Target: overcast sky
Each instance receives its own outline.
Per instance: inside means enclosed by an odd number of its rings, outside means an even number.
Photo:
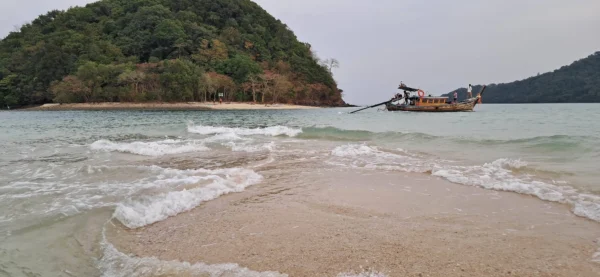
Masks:
[[[401,80],[408,85],[421,88],[431,94],[438,95],[468,84],[483,84],[509,82],[556,69],[600,50],[600,0],[456,0],[452,1],[394,0],[256,0],[262,7],[288,25],[296,34],[301,41],[309,42],[321,58],[337,58],[342,66],[333,72],[339,85],[345,92],[345,101],[355,104],[365,104],[383,101],[394,95]],[[0,0],[0,37],[4,37],[17,26],[33,19],[38,15],[53,9],[65,9],[71,6],[94,2],[87,0]]]

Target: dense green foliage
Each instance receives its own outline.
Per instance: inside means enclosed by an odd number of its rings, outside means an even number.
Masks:
[[[484,103],[583,103],[600,102],[600,52],[596,52],[595,54],[554,71],[511,83],[488,85],[483,97]],[[464,87],[457,90],[460,99],[466,98],[467,91]],[[480,91],[481,86],[475,86],[473,90],[474,95]]]
[[[299,42],[291,30],[250,0],[104,0],[81,7],[72,8],[67,11],[52,11],[21,27],[20,31],[11,33],[0,42],[0,106],[26,105],[52,102],[155,101],[203,101],[215,99],[222,93],[226,101],[272,101],[305,104],[342,105],[341,93],[327,68],[312,54],[309,44]]]

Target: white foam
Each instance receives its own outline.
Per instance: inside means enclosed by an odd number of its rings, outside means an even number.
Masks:
[[[232,151],[237,152],[247,152],[251,153],[258,152],[266,151],[270,152],[274,151],[276,146],[274,142],[271,142],[263,144],[256,145],[240,144],[236,144],[232,142],[231,142],[226,144],[226,145],[231,147]]]
[[[434,176],[442,177],[454,183],[479,187],[492,190],[513,192],[535,196],[543,200],[568,204],[572,206],[573,214],[600,222],[600,196],[583,193],[572,187],[563,185],[550,184],[540,180],[536,180],[534,176],[528,175],[520,176],[511,170],[520,169],[527,166],[526,162],[520,160],[506,159],[499,159],[483,165],[467,166],[456,166],[452,161],[437,160],[430,160],[403,153],[395,153],[383,151],[366,145],[352,144],[335,147],[331,154],[335,159],[328,163],[348,167],[378,170],[413,172],[430,172]]]
[[[187,175],[192,174],[201,174],[206,175],[201,177],[188,176],[185,180],[191,183],[203,180],[212,180],[210,184],[186,190],[173,191],[159,195],[126,202],[118,205],[114,213],[114,217],[130,228],[139,228],[165,219],[183,212],[189,211],[204,202],[215,199],[222,195],[235,192],[241,192],[247,187],[259,183],[263,177],[251,170],[245,169],[224,169],[222,170],[195,170],[179,171]]]
[[[141,195],[165,195],[170,192],[181,191],[186,188],[190,190],[207,184],[220,183],[223,178],[228,186],[231,182],[244,184],[244,178],[255,176],[251,172],[231,170],[214,171],[208,170],[183,170],[164,168],[157,166],[101,166],[85,165],[73,167],[77,174],[64,180],[36,180],[20,182],[12,182],[0,188],[0,201],[8,207],[15,206],[2,214],[12,220],[16,220],[45,218],[53,216],[70,216],[86,211],[103,207],[117,207],[132,198],[139,201]]]
[[[527,165],[528,167],[528,163],[520,160],[521,159],[506,159],[502,158],[504,159],[498,159],[491,163],[497,166],[506,168],[519,169],[526,167]]]
[[[596,239],[596,244],[598,245],[598,249],[597,250],[593,255],[591,261],[593,262],[600,263],[600,238],[598,239]]]
[[[271,136],[280,136],[284,135],[290,137],[294,137],[303,132],[301,129],[286,127],[288,126],[274,126],[263,128],[234,128],[219,126],[215,126],[189,125],[188,128],[188,132],[198,134],[205,135],[209,135],[231,133],[242,136],[260,135]]]
[[[386,277],[388,276],[384,274],[379,272],[371,271],[367,271],[369,272],[355,273],[341,273],[336,276],[338,277]]]
[[[243,140],[247,141],[251,139],[249,139],[241,137],[237,134],[235,133],[220,133],[208,138],[204,139],[205,142],[209,142],[234,141],[238,141]]]
[[[350,145],[345,145],[339,146],[334,149],[331,154],[335,156],[342,157],[354,157],[364,155],[370,155],[377,154],[379,151],[375,148],[364,145],[348,144]]]
[[[423,161],[408,155],[402,155],[390,152],[385,152],[380,150],[376,147],[372,147],[364,144],[349,144],[336,147],[332,150],[331,155],[342,159],[338,161],[328,161],[329,164],[348,166],[356,168],[363,168],[377,170],[416,172],[427,172],[429,164],[423,162]]]
[[[110,243],[106,239],[105,233],[103,229],[103,238],[101,242],[102,252],[102,257],[97,263],[103,277],[139,277],[162,276],[195,276],[199,277],[203,276],[218,277],[286,277],[289,275],[271,271],[260,272],[251,270],[233,263],[211,265],[203,263],[189,264],[191,263],[176,261],[164,261],[154,257],[135,257],[127,255],[119,251]]]
[[[173,154],[177,154],[210,150],[206,146],[196,141],[172,140],[167,140],[151,142],[144,142],[138,141],[127,143],[118,143],[106,140],[100,140],[95,142],[90,145],[90,149],[97,151],[103,151],[128,153],[146,156],[160,156]]]

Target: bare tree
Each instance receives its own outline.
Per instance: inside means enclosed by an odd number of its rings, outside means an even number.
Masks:
[[[334,58],[330,58],[332,59],[327,59],[322,61],[321,64],[328,70],[331,75],[332,73],[333,68],[339,68],[340,64],[338,60]]]
[[[261,81],[259,76],[255,75],[251,75],[248,80],[250,84],[250,86],[252,93],[253,102],[255,103],[257,102],[256,97],[256,91],[260,81]]]

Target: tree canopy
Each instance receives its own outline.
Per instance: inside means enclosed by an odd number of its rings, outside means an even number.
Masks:
[[[51,11],[26,24],[0,41],[0,107],[50,103],[124,101],[204,101],[217,99],[217,95],[223,94],[226,101],[245,101],[256,100],[315,105],[343,105],[341,93],[330,71],[331,66],[326,67],[313,55],[309,44],[300,42],[289,28],[250,0],[103,0],[81,7],[73,7],[66,11]]]
[[[596,103],[600,102],[600,52],[596,52],[588,57],[577,61],[568,66],[564,66],[559,69],[522,80],[510,83],[496,84],[488,85],[483,97],[484,103],[592,103]],[[459,99],[466,98],[467,88],[456,89],[459,95]],[[481,90],[481,86],[474,86],[473,91],[474,95]],[[452,92],[444,96],[449,96]]]

